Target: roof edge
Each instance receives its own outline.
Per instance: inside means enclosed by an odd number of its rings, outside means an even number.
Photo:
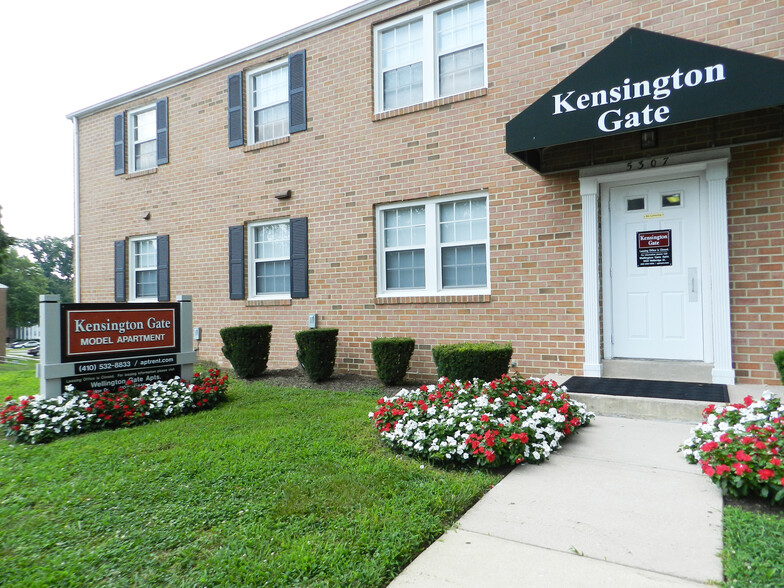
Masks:
[[[177,74],[76,111],[66,115],[66,118],[73,120],[94,114],[136,99],[156,93],[209,74],[219,70],[254,58],[277,49],[345,25],[370,15],[405,3],[410,0],[366,0],[321,18],[219,58]]]

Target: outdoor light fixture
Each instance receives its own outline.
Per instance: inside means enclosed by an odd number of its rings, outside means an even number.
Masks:
[[[653,130],[647,130],[641,132],[641,149],[646,149],[655,148],[657,145],[657,133],[655,129]]]
[[[145,220],[150,220],[151,216],[151,212],[147,211],[146,211],[142,213],[142,219]]]
[[[275,193],[275,198],[279,200],[283,200],[286,199],[291,198],[292,194],[292,190],[288,190],[282,193],[276,194]]]

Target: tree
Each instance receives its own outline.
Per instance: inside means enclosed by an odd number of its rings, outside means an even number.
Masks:
[[[8,286],[7,326],[11,328],[30,326],[38,323],[39,317],[39,295],[47,293],[47,281],[39,267],[27,258],[19,255],[14,249],[10,248],[3,268],[0,272],[0,282]]]
[[[45,293],[59,295],[63,303],[73,302],[73,237],[63,238],[46,236],[41,238],[19,240],[19,246],[29,251],[38,264],[47,284]]]
[[[33,257],[38,263],[44,275],[48,277],[53,275],[62,280],[71,281],[73,276],[73,237],[62,238],[46,236],[41,238],[19,240],[18,244],[29,251]]]
[[[14,244],[14,239],[7,235],[4,230],[0,222],[0,273],[2,273],[5,266],[6,260],[8,259],[11,246]]]

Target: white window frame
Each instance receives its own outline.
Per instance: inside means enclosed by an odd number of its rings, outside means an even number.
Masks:
[[[491,294],[490,269],[490,244],[489,221],[490,211],[488,193],[484,191],[380,205],[376,209],[376,241],[377,297],[388,297],[457,296],[474,295],[487,295]],[[408,289],[386,289],[386,250],[384,240],[384,212],[392,210],[419,207],[425,207],[425,287]],[[440,244],[440,205],[465,200],[474,200],[484,198],[487,211],[485,233],[485,240],[475,239],[465,243]],[[467,244],[484,244],[486,253],[485,267],[486,271],[485,286],[469,287],[443,287],[441,251],[443,247],[459,246]]]
[[[157,273],[158,269],[157,248],[157,236],[152,235],[134,237],[129,239],[129,253],[128,257],[129,275],[129,301],[157,301]],[[156,281],[156,292],[154,296],[138,296],[136,290],[137,281],[136,274],[139,271],[151,271],[155,271]],[[136,244],[145,241],[151,241],[155,250],[155,263],[152,267],[136,265]]]
[[[157,147],[157,116],[156,103],[129,111],[127,116],[128,126],[127,132],[128,140],[128,159],[129,173],[158,168],[157,162],[158,158]],[[151,140],[143,141],[135,141],[135,130],[137,117],[148,112],[153,112],[153,136]],[[153,164],[148,167],[136,167],[135,147],[138,143],[153,142],[154,150]]]
[[[248,224],[247,229],[247,244],[248,276],[248,300],[286,300],[291,299],[291,279],[289,274],[288,292],[262,293],[256,292],[256,263],[259,261],[290,261],[291,250],[288,257],[257,259],[255,255],[255,244],[254,239],[255,233],[255,229],[262,226],[277,225],[289,225],[289,239],[290,237],[290,218],[279,218],[270,220],[258,221]]]
[[[246,73],[245,85],[246,91],[246,133],[249,145],[261,143],[290,136],[290,112],[287,116],[287,123],[284,131],[281,135],[265,139],[257,140],[255,133],[255,110],[253,106],[253,79],[257,76],[276,69],[286,69],[286,100],[266,107],[277,106],[281,104],[285,104],[288,113],[290,96],[289,93],[289,63],[287,59],[282,59],[251,70]]]
[[[423,72],[423,96],[421,104],[450,96],[448,95],[439,95],[439,74],[438,67],[439,57],[436,33],[436,19],[437,15],[463,4],[468,4],[473,0],[453,0],[433,5],[419,11],[407,14],[374,27],[374,68],[375,110],[376,114],[418,104],[401,105],[391,109],[384,109],[383,98],[384,94],[383,79],[383,71],[381,65],[381,35],[386,31],[417,20],[423,20],[423,54],[422,58]],[[481,41],[484,54],[484,84],[458,93],[488,88],[487,14],[486,0],[481,0],[485,18],[485,26],[484,35]]]

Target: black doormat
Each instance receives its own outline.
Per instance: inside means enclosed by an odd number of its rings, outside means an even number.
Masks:
[[[625,379],[573,376],[564,383],[569,392],[580,393],[638,397],[659,398],[678,400],[692,400],[710,402],[729,402],[727,385],[718,384]]]

